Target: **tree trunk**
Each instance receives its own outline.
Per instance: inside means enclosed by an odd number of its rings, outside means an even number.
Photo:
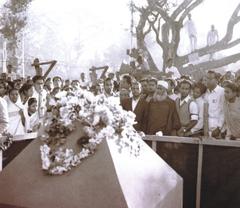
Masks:
[[[143,35],[141,32],[137,32],[137,47],[138,49],[142,49],[147,56],[147,61],[151,72],[152,71],[159,71],[159,70],[154,61],[152,57],[150,52],[146,46]]]

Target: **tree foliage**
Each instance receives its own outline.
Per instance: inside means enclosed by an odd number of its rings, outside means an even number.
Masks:
[[[185,71],[192,70],[193,67],[189,60],[191,53],[181,56],[177,53],[180,41],[180,32],[183,27],[183,23],[188,14],[203,2],[203,0],[185,0],[178,4],[171,4],[169,0],[147,0],[147,6],[141,8],[136,6],[135,9],[139,12],[140,16],[136,29],[137,43],[138,48],[145,50],[149,57],[148,61],[152,70],[156,70],[157,68],[145,43],[145,38],[149,33],[154,33],[156,42],[162,48],[163,70],[166,66],[166,62],[169,58],[173,58],[174,65],[178,67],[182,72]],[[240,4],[238,4],[228,22],[226,33],[222,39],[213,45],[200,48],[194,51],[200,59],[208,54],[228,49],[240,44],[240,39],[232,40],[233,36],[233,31],[236,24],[240,22],[240,16],[239,12],[240,8]],[[237,61],[240,59],[240,52],[223,58],[222,59],[202,61],[198,64],[194,65],[194,70],[205,70],[205,69],[221,67]]]
[[[8,58],[10,62],[16,62],[16,51],[18,47],[18,43],[20,35],[24,27],[26,26],[27,22],[27,17],[26,12],[28,7],[32,0],[7,0],[7,1],[3,6],[1,9],[0,28],[0,32],[7,41],[8,39],[8,46],[7,44],[8,54]]]

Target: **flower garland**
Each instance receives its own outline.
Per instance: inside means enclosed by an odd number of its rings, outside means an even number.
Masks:
[[[3,151],[7,150],[11,145],[13,142],[13,136],[11,134],[7,133],[3,133],[2,136],[3,137],[5,138],[0,142],[0,149]]]
[[[80,91],[69,95],[62,91],[58,96],[59,100],[57,101],[57,105],[52,108],[52,112],[50,116],[46,118],[44,129],[42,136],[44,143],[40,148],[42,163],[42,169],[51,175],[60,175],[74,167],[80,164],[82,160],[92,155],[96,150],[97,146],[101,143],[103,139],[114,139],[120,152],[124,149],[128,148],[131,154],[138,156],[140,153],[140,141],[144,134],[137,133],[133,126],[135,123],[135,113],[124,111],[115,98],[107,98],[103,95],[94,97],[92,93],[85,91]],[[76,155],[72,149],[63,148],[63,146],[66,142],[68,135],[75,130],[74,121],[79,121],[85,125],[83,129],[86,135],[85,137],[79,139],[78,143],[81,147],[81,150]]]

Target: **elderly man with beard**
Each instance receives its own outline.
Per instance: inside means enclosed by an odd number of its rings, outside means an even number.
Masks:
[[[146,134],[151,135],[155,135],[157,132],[162,131],[163,135],[176,135],[176,131],[181,127],[180,121],[177,112],[175,102],[168,97],[167,93],[168,87],[168,83],[165,81],[158,81],[157,83],[157,87],[150,102],[146,105],[145,106],[145,112],[144,110],[146,121],[144,126],[143,124],[143,130]]]

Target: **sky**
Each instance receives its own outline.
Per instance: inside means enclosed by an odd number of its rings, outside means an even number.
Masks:
[[[130,19],[131,15],[128,6],[131,0],[50,0],[33,0],[28,12],[28,19],[29,23],[25,29],[25,56],[30,62],[34,57],[38,57],[42,60],[47,60],[54,59],[58,60],[57,71],[64,76],[74,77],[83,71],[87,70],[92,66],[99,66],[110,65],[114,70],[118,69],[123,61],[130,61],[125,50],[131,47],[130,24]],[[220,39],[225,34],[227,22],[234,9],[240,0],[206,0],[192,12],[192,17],[196,25],[198,33],[198,47],[206,45],[206,37],[211,24],[215,25],[219,33]],[[159,68],[161,68],[161,55],[153,37],[149,36],[147,39],[147,43]],[[182,54],[186,53],[188,49],[188,41],[186,35],[183,30],[179,53]],[[145,0],[132,0],[138,4],[144,4]],[[240,32],[240,25],[235,31],[235,38]],[[65,72],[70,69],[73,70],[71,74]],[[135,25],[138,23],[135,18]],[[175,2],[181,0],[171,0]]]

